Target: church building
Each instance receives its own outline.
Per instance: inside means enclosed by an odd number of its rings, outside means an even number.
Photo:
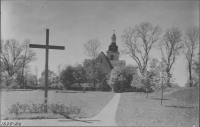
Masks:
[[[111,43],[108,48],[108,50],[105,55],[104,52],[101,52],[97,58],[96,61],[104,71],[109,73],[113,68],[118,67],[122,67],[126,65],[126,61],[124,60],[119,60],[119,54],[120,54],[118,50],[118,47],[116,43],[116,36],[114,32],[111,38]],[[84,62],[84,66],[91,60],[87,59]]]

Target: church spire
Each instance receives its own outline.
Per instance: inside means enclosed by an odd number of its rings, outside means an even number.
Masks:
[[[116,43],[116,42],[115,29],[114,31],[113,29],[113,36],[111,38],[112,43]]]
[[[113,30],[113,34],[111,38],[111,42],[112,41],[110,45],[109,46],[108,52],[109,51],[114,52],[118,52],[118,46],[116,44],[116,39],[115,30]]]
[[[118,47],[116,44],[116,39],[115,30],[113,30],[113,34],[111,38],[111,44],[110,44],[107,52],[107,56],[110,60],[114,61],[112,60],[117,61],[119,60],[119,56]]]

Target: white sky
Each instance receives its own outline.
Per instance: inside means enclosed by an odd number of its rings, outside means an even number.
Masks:
[[[122,49],[121,36],[123,30],[127,27],[133,26],[142,22],[149,22],[155,25],[161,26],[164,30],[173,26],[178,27],[184,32],[187,27],[194,26],[199,27],[199,1],[2,1],[1,8],[1,33],[3,40],[10,39],[16,39],[21,43],[26,39],[30,39],[31,43],[36,44],[45,44],[46,34],[44,29],[50,29],[50,39],[49,43],[52,45],[56,45],[65,46],[65,50],[50,50],[49,59],[49,69],[57,73],[57,68],[58,64],[65,65],[69,64],[72,65],[83,62],[87,57],[84,53],[83,48],[83,44],[87,42],[88,40],[96,38],[101,42],[101,49],[105,54],[108,49],[108,47],[111,42],[111,38],[114,29],[117,37],[117,43],[119,50]],[[187,80],[186,61],[182,55],[176,62],[173,67],[173,71],[172,72],[180,86],[184,86]],[[37,60],[31,63],[32,71],[35,66],[39,68],[39,76],[44,69],[45,61],[45,49],[33,49],[37,54]],[[121,56],[120,59],[125,60],[127,64],[136,64],[130,56]],[[155,49],[151,51],[151,56],[160,59],[160,52]]]

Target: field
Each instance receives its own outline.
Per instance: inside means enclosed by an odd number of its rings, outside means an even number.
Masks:
[[[146,94],[142,93],[140,96],[140,93],[132,92],[122,93],[116,117],[117,124],[120,126],[170,126],[187,127],[191,127],[194,125],[199,126],[199,121],[198,123],[199,115],[199,110],[198,106],[199,102],[198,93],[198,89],[192,88],[177,88],[172,91],[165,92],[164,97],[163,105],[161,107],[161,91],[150,94],[149,95],[148,99],[146,98]]]
[[[114,93],[110,92],[94,92],[88,91],[84,93],[80,92],[73,91],[63,92],[57,92],[52,90],[48,92],[48,103],[62,103],[66,105],[67,106],[71,104],[76,105],[82,105],[82,112],[79,117],[91,117],[96,115],[110,100],[114,95]],[[44,91],[40,90],[36,90],[32,91],[1,91],[1,118],[7,115],[8,113],[6,112],[9,107],[14,103],[20,102],[21,103],[43,103],[44,95]]]
[[[122,126],[165,126],[188,127],[199,126],[199,94],[198,89],[194,88],[174,88],[170,89],[164,93],[164,98],[162,106],[161,103],[161,91],[154,92],[149,94],[148,98],[146,98],[146,93],[128,92],[121,93],[121,96],[117,111],[116,118],[115,118],[117,125]],[[113,98],[114,94],[113,92],[94,92],[88,91],[85,93],[81,92],[71,91],[57,92],[52,90],[48,92],[49,103],[58,103],[56,102],[62,103],[66,105],[75,104],[79,105],[82,103],[83,107],[82,108],[82,112],[79,117],[91,117],[97,115],[100,110]],[[24,103],[43,103],[44,91],[40,90],[35,90],[33,91],[5,91],[1,92],[1,113],[2,117],[7,115],[6,111],[12,104],[17,102]]]

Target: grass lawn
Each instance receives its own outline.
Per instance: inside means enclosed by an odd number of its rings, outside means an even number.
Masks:
[[[60,103],[66,105],[64,106],[69,106],[70,104],[77,105],[82,105],[82,113],[77,117],[91,117],[96,115],[110,100],[111,99],[113,98],[114,94],[113,92],[94,92],[88,91],[84,93],[80,92],[73,91],[69,92],[65,92],[61,93],[52,90],[48,92],[48,103]],[[13,104],[18,102],[23,103],[29,103],[27,104],[36,103],[43,103],[44,95],[44,91],[40,90],[35,90],[33,91],[1,91],[1,118],[5,118],[5,116],[8,116],[7,109]],[[60,118],[60,116],[52,116],[52,114],[49,114],[50,118]]]
[[[146,97],[146,94],[142,93],[142,94],[134,92],[130,92],[122,93],[122,94],[118,107],[118,109],[116,117],[117,124],[120,126],[168,126],[189,127],[193,127],[193,125],[199,126],[199,110],[198,106],[199,102],[198,95],[199,97],[198,90],[199,89],[191,88],[179,88],[179,89],[172,92],[165,93],[164,98],[163,104],[161,107],[161,102],[160,100],[161,94],[160,92],[154,93],[149,94],[148,100]]]

